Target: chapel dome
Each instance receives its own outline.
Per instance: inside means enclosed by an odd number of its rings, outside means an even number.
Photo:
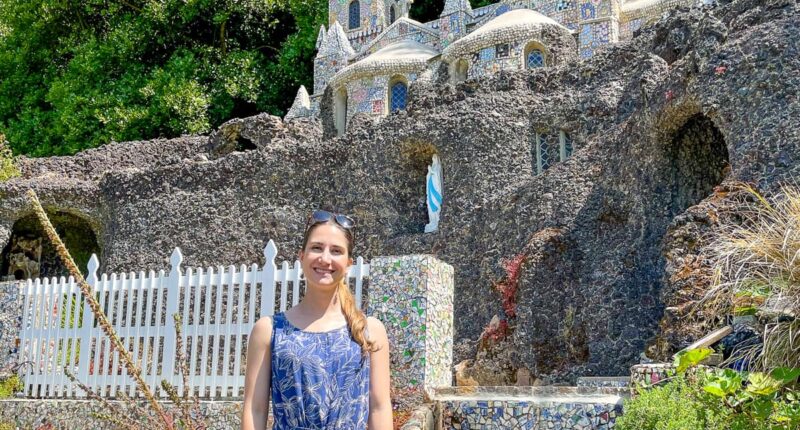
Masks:
[[[532,39],[540,40],[549,38],[548,33],[560,36],[571,36],[571,31],[551,18],[529,9],[514,9],[494,18],[471,33],[451,43],[442,53],[442,59],[448,62],[486,47],[502,43],[509,43]]]
[[[440,53],[434,49],[428,46],[412,40],[402,40],[393,43],[358,61],[346,67],[340,71],[331,79],[330,84],[334,88],[353,80],[363,77],[394,74],[399,73],[412,73],[425,69],[429,60]]]

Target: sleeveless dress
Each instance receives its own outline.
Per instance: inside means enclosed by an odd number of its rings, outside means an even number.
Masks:
[[[351,339],[347,325],[324,333],[307,332],[293,326],[282,312],[274,315],[271,349],[271,395],[273,407],[274,430],[366,430],[369,408],[369,356],[362,356],[360,346]]]

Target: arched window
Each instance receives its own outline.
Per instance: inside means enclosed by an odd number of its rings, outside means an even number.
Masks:
[[[389,22],[390,24],[394,22],[396,19],[396,10],[395,5],[392,5],[390,8],[389,14],[390,14],[389,18]]]
[[[467,60],[462,58],[457,61],[454,68],[453,75],[453,82],[456,83],[462,82],[467,79],[468,75],[469,64]]]
[[[340,136],[344,134],[346,128],[347,114],[347,92],[346,88],[342,87],[336,93],[334,104],[335,124],[337,132],[337,136]]]
[[[360,4],[359,0],[354,0],[349,4],[348,13],[348,28],[351,30],[360,27]]]
[[[543,173],[546,169],[550,167],[550,147],[549,142],[550,136],[547,134],[540,134],[536,133],[535,138],[536,149],[537,173],[539,174]]]
[[[389,102],[390,112],[393,112],[405,109],[407,100],[407,85],[405,81],[401,79],[394,79],[390,85],[389,90]]]
[[[564,130],[560,130],[559,137],[559,146],[560,160],[563,161],[570,157],[572,155],[574,147],[572,139],[568,133]]]
[[[524,58],[525,68],[530,69],[541,67],[544,67],[546,64],[546,59],[544,47],[539,44],[535,42],[530,42],[526,47],[524,51]]]

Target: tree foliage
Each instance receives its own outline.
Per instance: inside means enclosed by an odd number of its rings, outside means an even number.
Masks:
[[[35,155],[68,154],[114,140],[121,141],[206,132],[228,119],[263,112],[282,114],[291,102],[297,87],[312,81],[314,46],[319,26],[326,21],[327,2],[319,0],[30,0],[0,2],[0,131],[5,132],[14,152]]]

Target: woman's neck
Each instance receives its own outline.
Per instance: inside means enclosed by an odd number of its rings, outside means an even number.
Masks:
[[[330,290],[322,288],[311,287],[306,290],[305,295],[298,305],[304,312],[317,318],[321,318],[327,316],[338,316],[343,314],[336,288]]]

